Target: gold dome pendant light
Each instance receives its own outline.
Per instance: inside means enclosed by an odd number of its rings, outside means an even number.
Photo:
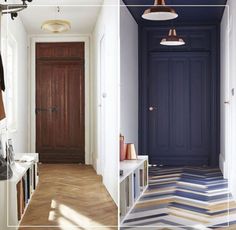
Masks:
[[[168,36],[162,39],[160,43],[161,45],[170,46],[178,46],[185,45],[185,44],[184,40],[180,37],[177,36],[176,30],[175,28],[171,28],[169,31],[169,32]]]
[[[52,33],[60,33],[65,32],[71,29],[71,25],[69,21],[60,19],[56,19],[52,20],[48,20],[44,22],[43,23],[41,27],[42,30],[48,31]],[[58,15],[60,12],[60,8],[58,5],[57,10]]]
[[[65,20],[48,20],[43,23],[41,28],[43,29],[41,30],[45,30],[53,33],[60,33],[65,32],[69,30],[70,30],[71,26],[70,27],[70,22]]]
[[[155,5],[149,8],[150,9],[145,10],[144,14],[142,16],[143,19],[155,21],[161,21],[174,19],[178,17],[178,15],[173,8],[170,7],[165,5],[165,0],[155,0],[154,4]]]

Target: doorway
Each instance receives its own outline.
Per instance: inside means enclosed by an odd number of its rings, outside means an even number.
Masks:
[[[36,111],[36,150],[39,154],[41,163],[85,163],[85,102],[84,63],[84,42],[59,42],[57,43],[36,43]]]

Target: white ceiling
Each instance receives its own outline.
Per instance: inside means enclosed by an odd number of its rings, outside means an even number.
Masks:
[[[27,30],[28,34],[45,34],[49,33],[41,30],[41,26],[44,21],[54,19],[58,19],[69,20],[71,23],[71,30],[65,33],[74,34],[89,34],[93,31],[102,3],[103,5],[103,0],[32,0],[34,1],[28,4],[28,8],[24,10],[19,14],[21,18],[26,30]],[[57,6],[61,7],[60,8],[60,13],[57,12]],[[19,0],[16,2],[20,2]]]

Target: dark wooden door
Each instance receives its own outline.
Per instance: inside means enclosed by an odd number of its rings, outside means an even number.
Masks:
[[[36,46],[36,117],[36,149],[39,154],[41,163],[84,163],[85,153],[85,139],[84,108],[84,43],[38,43]]]
[[[161,165],[208,165],[209,160],[211,153],[211,90],[210,56],[206,53],[192,53],[161,52],[150,54],[149,59],[150,67],[149,65],[148,96],[149,103],[148,114],[148,150],[151,163]]]

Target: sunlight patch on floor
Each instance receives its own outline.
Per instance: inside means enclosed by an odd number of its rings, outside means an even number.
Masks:
[[[67,219],[63,217],[59,217],[58,220],[58,225],[59,225],[61,230],[67,230],[69,226],[70,229],[74,228],[74,229],[76,228],[77,229],[80,227],[77,227],[68,220]]]
[[[52,200],[51,203],[51,208],[53,209],[57,208],[57,202],[54,200]]]
[[[55,211],[50,211],[49,214],[48,220],[51,221],[55,221],[56,219],[55,215]]]
[[[193,228],[197,230],[197,229],[201,230],[205,230],[210,229],[205,226],[200,224],[197,225],[194,225]]]
[[[90,225],[91,225],[91,223],[95,226],[102,226],[98,223],[93,221],[92,219],[85,216],[77,212],[70,208],[65,205],[61,204],[59,204],[59,211],[62,216],[76,224],[78,226],[85,227],[85,228]]]
[[[51,209],[52,209],[49,213],[48,220],[54,222],[55,222],[59,225],[62,230],[68,230],[68,227],[76,229],[86,229],[90,226],[91,227],[96,227],[104,229],[111,229],[108,227],[106,227],[97,222],[90,218],[80,213],[65,205],[60,203],[53,199],[51,202]]]

